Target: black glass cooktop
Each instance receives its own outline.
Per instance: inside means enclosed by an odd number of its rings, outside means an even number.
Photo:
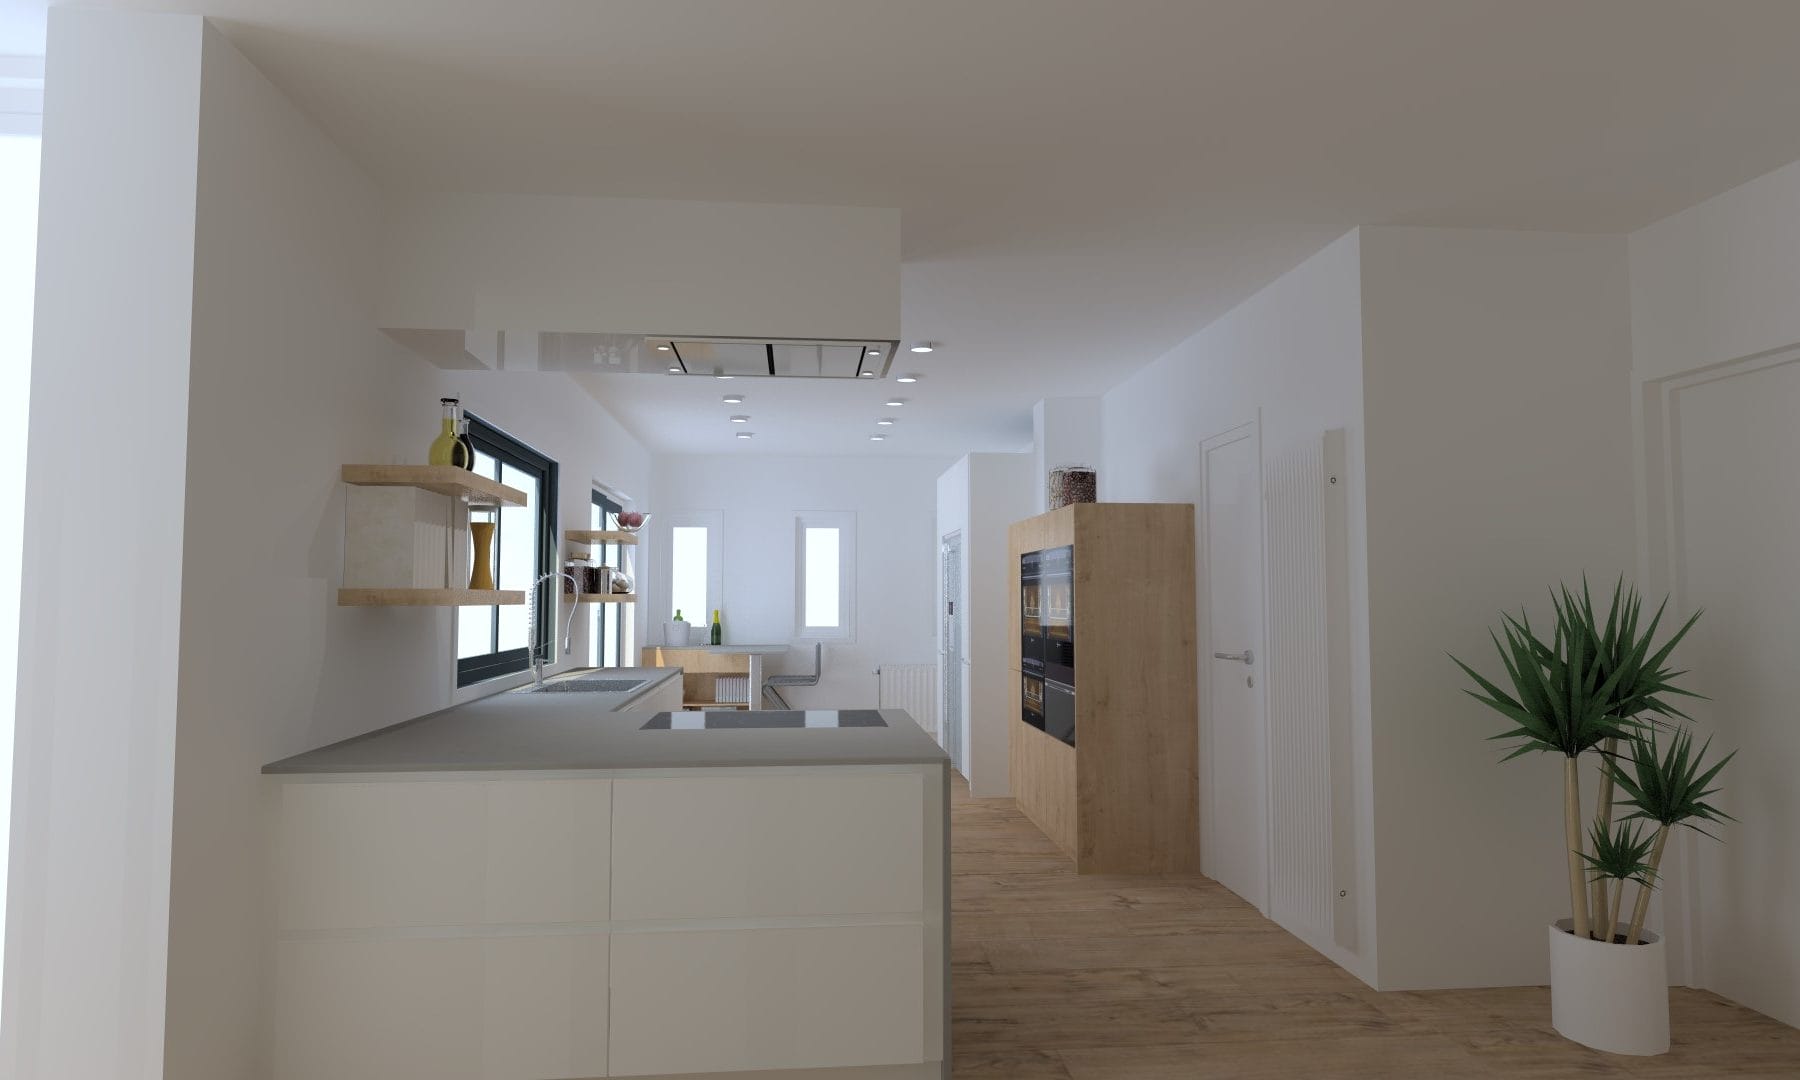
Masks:
[[[887,727],[886,723],[876,710],[768,710],[754,711],[725,710],[703,712],[657,713],[639,730],[720,730],[776,728],[806,729]]]

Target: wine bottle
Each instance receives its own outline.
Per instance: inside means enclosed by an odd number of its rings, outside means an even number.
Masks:
[[[723,644],[722,637],[722,627],[719,609],[714,609],[711,625],[710,644],[717,646]]]
[[[468,461],[462,444],[458,438],[458,399],[445,397],[439,400],[443,410],[440,433],[430,445],[427,463],[434,465],[455,465],[468,467]]]

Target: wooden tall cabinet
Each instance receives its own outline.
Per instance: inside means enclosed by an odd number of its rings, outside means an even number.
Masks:
[[[1194,510],[1192,504],[1075,504],[1013,524],[1010,530],[1012,704],[1009,769],[1017,805],[1086,873],[1169,873],[1199,870]],[[1037,623],[1040,602],[1047,618],[1053,605],[1067,611],[1072,631],[1072,679],[1073,715],[1071,735],[1064,703],[1060,737],[1042,728],[1043,707],[1026,699],[1042,692],[1027,655],[1036,647],[1025,632]],[[1030,553],[1059,567],[1072,560],[1072,599],[1027,596],[1021,570]]]

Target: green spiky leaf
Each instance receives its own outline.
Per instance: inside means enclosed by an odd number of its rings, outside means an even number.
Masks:
[[[1654,831],[1646,835],[1641,825],[1621,821],[1610,833],[1597,821],[1590,827],[1590,841],[1593,853],[1579,853],[1590,869],[1590,880],[1603,878],[1624,881],[1634,881],[1647,886],[1652,884],[1656,872],[1649,861],[1654,843]]]

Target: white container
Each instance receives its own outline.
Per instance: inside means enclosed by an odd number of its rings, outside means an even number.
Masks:
[[[684,620],[669,620],[664,623],[664,645],[671,647],[685,647],[689,642],[690,629],[691,625]]]
[[[1666,1053],[1669,1048],[1669,1001],[1665,945],[1659,935],[1644,931],[1644,943],[1633,946],[1578,938],[1570,932],[1571,920],[1560,920],[1548,927],[1551,969],[1552,1015],[1554,1029],[1568,1039],[1604,1052],[1642,1056]],[[1622,936],[1628,927],[1622,923],[1615,930]]]

